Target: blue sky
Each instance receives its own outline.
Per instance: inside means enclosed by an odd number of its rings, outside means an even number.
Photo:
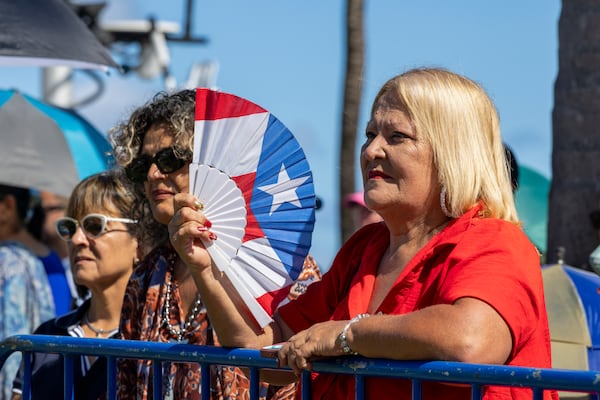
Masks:
[[[217,85],[219,89],[247,98],[269,110],[293,132],[304,149],[314,175],[316,193],[324,200],[324,208],[318,212],[312,251],[320,264],[328,266],[340,245],[338,230],[338,156],[344,69],[344,30],[345,2],[313,0],[297,1],[233,0],[211,1],[196,0],[192,25],[194,34],[209,37],[208,45],[170,44],[171,68],[177,82],[184,83],[192,64],[210,61],[218,62]],[[558,67],[558,21],[560,10],[560,0],[486,2],[475,0],[438,1],[428,0],[414,1],[379,0],[365,2],[366,56],[360,129],[365,126],[371,100],[382,83],[394,75],[415,66],[440,66],[465,75],[482,84],[494,100],[499,111],[504,138],[514,151],[518,161],[547,177],[551,177],[551,115],[553,104],[553,89]],[[133,74],[121,76],[114,70],[102,78],[106,89],[96,101],[77,110],[103,132],[127,116],[134,107],[144,102],[164,86],[161,79],[145,80]],[[101,20],[143,19],[153,16],[158,20],[183,23],[184,0],[109,0]],[[17,88],[33,96],[42,97],[41,70],[32,67],[16,68],[3,67],[0,74],[0,88]],[[77,71],[74,82],[75,101],[95,92],[95,85],[83,74]]]

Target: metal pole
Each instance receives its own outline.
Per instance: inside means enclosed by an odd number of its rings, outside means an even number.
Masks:
[[[50,104],[66,108],[70,108],[72,104],[72,84],[71,80],[72,74],[72,67],[54,66],[52,67],[46,67],[42,68],[43,100]]]

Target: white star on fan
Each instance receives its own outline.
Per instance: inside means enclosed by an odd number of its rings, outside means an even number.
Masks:
[[[276,211],[278,207],[287,202],[301,209],[301,204],[296,192],[297,188],[303,184],[308,178],[307,176],[293,179],[290,179],[284,164],[282,164],[278,175],[278,179],[276,183],[262,186],[257,188],[260,190],[270,194],[273,198],[269,216],[271,215]]]

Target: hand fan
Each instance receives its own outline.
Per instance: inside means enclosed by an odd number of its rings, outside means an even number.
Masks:
[[[217,267],[227,275],[260,326],[265,327],[271,320],[271,313],[275,307],[277,291],[293,282],[298,276],[309,250],[314,226],[315,200],[312,174],[302,149],[291,132],[276,118],[265,109],[247,100],[231,94],[202,88],[196,90],[196,107],[193,162],[190,166],[190,190],[204,206],[204,212],[212,224],[211,231],[217,235],[217,239],[205,244]]]

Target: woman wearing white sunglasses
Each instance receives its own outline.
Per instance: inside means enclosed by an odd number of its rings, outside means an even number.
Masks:
[[[74,280],[80,291],[89,298],[76,310],[48,321],[41,326],[33,333],[95,338],[107,338],[117,336],[122,303],[126,286],[134,266],[139,258],[136,229],[137,225],[130,215],[134,198],[126,180],[119,172],[110,171],[90,176],[85,179],[74,188],[64,217],[56,220],[56,229],[60,237],[67,242],[71,268]],[[63,398],[63,356],[39,353],[33,355],[31,389],[33,399]],[[104,399],[106,390],[106,362],[104,358],[81,357],[74,368],[75,399]],[[15,382],[13,399],[19,397],[21,381],[19,376]]]

